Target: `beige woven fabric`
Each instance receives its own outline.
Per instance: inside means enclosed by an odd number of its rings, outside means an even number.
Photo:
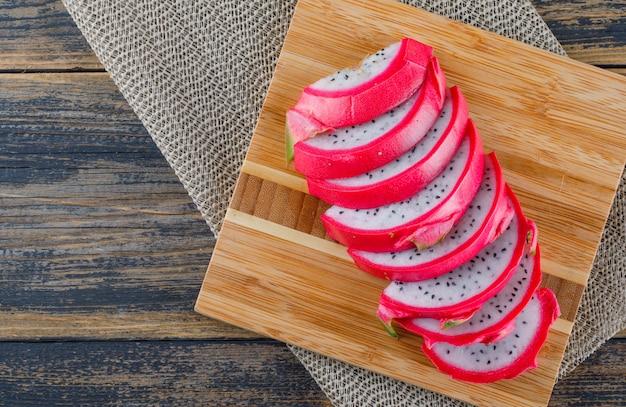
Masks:
[[[63,0],[66,7],[91,46],[174,170],[213,232],[218,233],[285,36],[296,1],[182,0]],[[624,178],[610,217],[561,370],[563,376],[611,336],[626,325],[626,303],[625,203]],[[295,347],[290,347],[336,406],[375,406],[462,405],[445,397],[395,381]],[[563,49],[527,0],[408,0],[407,3],[561,54]]]

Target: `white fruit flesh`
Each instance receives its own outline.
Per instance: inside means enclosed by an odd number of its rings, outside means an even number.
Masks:
[[[531,370],[537,367],[537,357],[548,336],[550,327],[560,314],[559,305],[553,292],[547,288],[539,288],[515,321],[515,328],[504,338],[496,343],[486,344],[475,344],[467,346],[456,346],[441,342],[434,345],[430,348],[422,346],[424,353],[441,371],[457,379],[477,383],[485,383],[514,378],[526,371]]]
[[[426,135],[415,147],[389,163],[383,166],[354,177],[333,179],[327,181],[337,185],[352,187],[362,186],[384,181],[400,174],[425,158],[440,140],[451,119],[453,109],[451,100],[447,97],[439,117],[433,126]]]
[[[361,85],[371,80],[385,71],[397,55],[401,44],[400,42],[396,42],[363,59],[355,68],[345,68],[335,73],[320,79],[309,87],[322,91],[338,91],[351,89]]]
[[[539,301],[534,296],[516,320],[517,327],[504,339],[494,344],[476,344],[463,347],[458,347],[444,343],[440,343],[433,346],[433,350],[446,362],[453,363],[461,369],[482,372],[499,369],[509,364],[523,353],[533,339],[535,332],[540,324],[541,306]]]
[[[398,252],[377,253],[361,251],[356,252],[358,256],[369,261],[374,264],[387,265],[398,267],[415,267],[443,257],[451,253],[471,239],[484,223],[497,196],[496,179],[494,172],[494,164],[491,159],[486,159],[484,172],[479,189],[468,209],[457,225],[454,226],[444,239],[440,243],[423,250],[416,248]]]
[[[368,144],[395,127],[406,118],[408,112],[412,110],[416,102],[418,101],[423,88],[421,88],[405,102],[397,107],[372,120],[359,124],[353,126],[343,127],[332,132],[321,134],[302,141],[312,147],[327,151],[357,148]]]
[[[387,297],[411,307],[428,308],[435,308],[452,305],[479,295],[498,279],[513,259],[518,241],[520,225],[517,216],[514,216],[507,230],[493,242],[468,262],[441,276],[424,281],[407,283],[393,282],[385,288],[384,293]]]
[[[541,281],[541,271],[539,267],[535,267],[536,259],[533,254],[527,253],[522,259],[514,274],[504,288],[482,306],[469,320],[453,326],[442,328],[440,320],[431,318],[419,318],[398,322],[406,329],[424,336],[429,347],[436,342],[447,342],[452,341],[456,345],[465,345],[485,341],[497,340],[514,328],[514,319],[522,310]],[[494,327],[499,328],[498,332],[493,331]],[[505,322],[510,320],[510,324]]]
[[[332,218],[341,219],[341,223],[349,227],[365,230],[375,230],[386,229],[402,225],[411,219],[416,219],[436,207],[450,192],[455,186],[464,170],[470,154],[470,143],[469,138],[465,138],[454,157],[440,175],[417,194],[407,200],[371,209],[350,209],[337,206],[331,206],[324,215]]]

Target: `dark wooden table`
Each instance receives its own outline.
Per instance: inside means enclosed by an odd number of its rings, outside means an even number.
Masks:
[[[79,32],[59,0],[0,0],[0,256],[0,406],[57,405],[133,406],[168,405],[331,406],[324,394],[285,345],[194,313],[193,305],[216,241],[180,183]],[[595,1],[534,1],[536,6],[572,58],[626,74],[626,5]],[[622,333],[606,343],[554,389],[551,406],[595,406],[626,405],[626,338]]]

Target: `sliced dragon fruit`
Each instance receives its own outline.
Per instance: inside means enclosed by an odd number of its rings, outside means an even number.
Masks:
[[[414,245],[421,247],[429,246],[439,241],[462,216],[476,194],[481,183],[484,165],[484,157],[480,136],[470,118],[468,122],[466,134],[453,158],[435,179],[411,198],[383,206],[367,209],[350,209],[332,205],[321,217],[329,236],[350,248],[362,250],[387,252],[394,250],[406,249]]]
[[[518,203],[511,203],[516,209],[515,215],[506,230],[495,240],[467,262],[443,275],[428,280],[413,282],[392,281],[381,293],[377,313],[379,318],[391,334],[395,336],[391,323],[393,319],[408,318],[431,318],[440,320],[441,326],[450,326],[467,320],[490,298],[500,291],[513,275],[526,251],[535,252],[537,230],[534,222],[525,218]],[[510,191],[509,196],[514,195]]]
[[[485,157],[485,165],[480,187],[469,207],[461,219],[450,231],[441,242],[424,250],[414,247],[407,250],[379,253],[353,249],[349,249],[348,253],[353,259],[358,268],[380,278],[399,281],[419,281],[436,277],[449,271],[468,261],[503,232],[510,222],[514,212],[511,202],[517,202],[513,195],[510,200],[500,165],[493,151]]]
[[[487,383],[505,379],[512,379],[527,371],[537,367],[537,356],[547,337],[551,326],[560,314],[558,302],[553,292],[547,288],[539,288],[524,309],[515,320],[516,327],[504,338],[497,343],[485,344],[479,343],[466,346],[456,346],[442,342],[437,343],[430,347],[423,345],[422,349],[425,354],[439,370],[455,379],[475,383]]]
[[[422,85],[433,51],[432,47],[409,38],[405,38],[400,41],[392,44],[365,58],[355,67],[344,69],[321,79],[305,88],[292,111],[297,113],[297,120],[291,121],[288,114],[288,126],[289,132],[294,141],[304,140],[328,129],[354,125],[368,121],[397,106],[409,98]]]
[[[297,171],[311,178],[330,179],[352,177],[382,166],[408,151],[422,139],[437,119],[444,103],[446,91],[446,80],[436,58],[432,58],[428,66],[428,74],[420,89],[400,105],[370,120],[351,126],[339,128],[296,143],[294,147],[294,166]],[[299,113],[291,110],[288,114],[288,121],[291,125]]]
[[[529,252],[525,254],[512,277],[502,289],[486,302],[482,306],[468,321],[448,327],[441,327],[439,319],[425,318],[416,318],[400,319],[395,322],[408,331],[421,335],[424,339],[425,346],[431,347],[438,342],[445,342],[457,346],[463,346],[478,343],[486,343],[497,342],[509,334],[515,327],[515,320],[524,308],[540,284],[542,276],[540,264],[540,252],[538,244],[535,253]]]
[[[376,207],[408,199],[429,183],[439,174],[454,155],[465,133],[468,117],[467,102],[456,86],[449,90],[439,117],[424,137],[412,149],[383,166],[350,178],[324,179],[307,177],[308,189],[311,194],[333,205],[354,209],[359,208]]]

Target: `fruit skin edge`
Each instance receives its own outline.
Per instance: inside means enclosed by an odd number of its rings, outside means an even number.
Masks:
[[[293,109],[302,113],[306,114],[325,127],[337,128],[364,122],[376,117],[388,110],[395,107],[408,98],[420,87],[426,75],[427,66],[433,61],[433,47],[410,38],[403,38],[400,42],[400,47],[397,54],[386,69],[368,81],[347,90],[343,89],[332,91],[316,89],[313,84],[306,87],[302,92]],[[309,134],[298,131],[294,135],[298,141],[308,138]],[[385,91],[386,88],[392,88],[393,92]]]
[[[427,73],[415,102],[405,117],[397,124],[378,137],[365,144],[348,149],[326,150],[311,146],[304,141],[298,141],[296,133],[304,131],[317,134],[333,132],[342,130],[325,125],[310,115],[291,109],[286,112],[286,125],[291,141],[294,145],[294,168],[299,172],[308,177],[329,179],[355,176],[382,166],[391,161],[414,146],[427,132],[438,116],[445,100],[446,92],[446,78],[437,58],[433,57],[427,67]],[[413,131],[412,126],[416,126],[420,131]]]
[[[540,286],[542,280],[541,259],[540,249],[538,245],[533,253],[529,251],[526,255],[532,257],[533,268],[531,274],[526,277],[530,280],[525,292],[523,292],[520,301],[515,307],[511,308],[505,316],[498,322],[479,331],[462,333],[454,336],[446,334],[445,330],[453,327],[459,325],[454,323],[450,324],[446,324],[437,331],[433,331],[420,326],[415,326],[412,322],[413,318],[401,319],[396,322],[407,331],[424,337],[424,345],[430,348],[436,343],[443,342],[457,346],[465,346],[477,343],[492,343],[501,340],[515,328],[515,319],[522,311]],[[510,281],[515,282],[515,273]],[[483,307],[476,312],[478,313],[483,312]],[[493,297],[486,301],[487,303],[493,299]],[[517,296],[519,292],[514,290]]]
[[[457,86],[453,86],[447,92],[441,107],[438,99],[432,102],[436,106],[431,106],[428,110],[435,112],[434,117],[440,114],[448,97],[450,102],[450,117],[447,125],[440,133],[438,140],[427,153],[422,156],[420,160],[415,162],[397,174],[374,183],[352,186],[337,184],[333,179],[306,177],[307,183],[310,193],[333,205],[353,209],[365,209],[382,206],[407,199],[414,195],[436,178],[450,160],[465,137],[468,120],[468,108],[464,97]],[[425,123],[420,118],[430,119],[431,113],[427,112],[423,115],[407,116],[405,120],[401,121],[394,129],[406,121],[410,127],[415,119],[420,123],[418,127],[421,133]],[[434,122],[419,140],[405,152],[399,156],[396,162],[400,162],[401,157],[412,151],[414,155],[419,144],[431,133],[439,118],[435,118]],[[367,171],[381,172],[385,169],[384,165]],[[303,154],[303,148],[299,147],[297,156]],[[350,148],[344,151],[355,151]],[[416,128],[411,129],[417,133]]]
[[[526,218],[519,202],[509,186],[505,184],[508,199],[514,208],[518,224],[517,237],[511,259],[498,277],[479,293],[455,304],[438,307],[419,307],[406,304],[388,295],[383,291],[380,296],[377,315],[382,324],[391,325],[395,319],[401,319],[422,317],[439,319],[442,327],[448,324],[457,325],[469,319],[494,295],[500,292],[513,276],[523,257],[526,253],[535,254],[537,250],[537,227],[534,221]]]
[[[538,296],[541,302],[541,315],[542,319],[536,335],[533,338],[527,349],[518,358],[508,365],[500,369],[484,372],[475,372],[464,370],[443,361],[437,357],[433,347],[429,348],[424,344],[422,344],[422,351],[435,366],[438,370],[456,380],[473,383],[482,384],[495,382],[500,380],[513,379],[525,372],[536,369],[538,365],[537,357],[541,349],[545,343],[551,326],[560,315],[560,309],[555,294],[549,288],[545,287],[535,291],[535,295]]]
[[[330,237],[338,241],[353,250],[375,251],[379,252],[404,250],[415,246],[426,247],[437,243],[462,216],[479,188],[483,173],[485,157],[483,153],[482,140],[471,118],[467,124],[466,136],[470,141],[469,159],[467,163],[463,163],[464,167],[461,176],[449,193],[435,206],[425,213],[398,226],[392,228],[372,230],[362,229],[343,224],[340,220],[325,213],[321,215],[321,219]]]
[[[358,268],[377,277],[387,280],[408,281],[417,281],[432,278],[446,273],[458,266],[468,261],[485,246],[493,241],[506,229],[517,207],[517,201],[505,183],[501,168],[494,151],[486,155],[485,160],[492,163],[496,178],[497,191],[494,205],[485,218],[485,221],[480,227],[475,236],[464,243],[452,252],[441,257],[422,264],[418,267],[413,266],[401,267],[393,267],[376,263],[367,258],[358,250],[348,248],[348,252]],[[415,248],[412,244],[409,248]]]

